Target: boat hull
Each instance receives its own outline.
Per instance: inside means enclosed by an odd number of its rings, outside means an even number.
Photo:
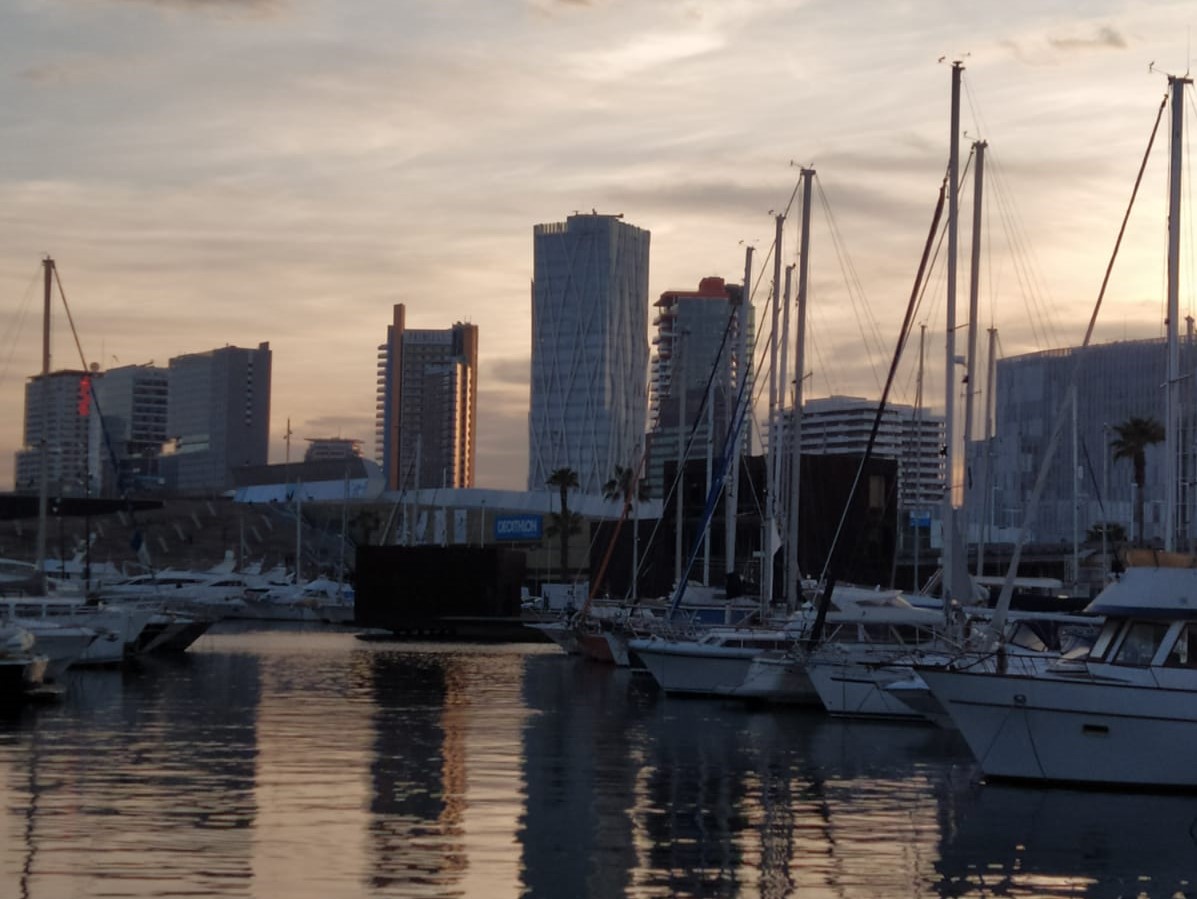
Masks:
[[[754,657],[760,655],[762,650],[758,648],[711,646],[680,641],[652,640],[634,640],[629,642],[629,648],[638,656],[660,687],[667,693],[705,695],[732,696],[743,685]]]
[[[964,737],[986,777],[1053,782],[1152,787],[1175,786],[1197,789],[1197,767],[1193,764],[1192,747],[1197,744],[1197,692],[1084,677],[1007,675],[931,669],[919,671]]]

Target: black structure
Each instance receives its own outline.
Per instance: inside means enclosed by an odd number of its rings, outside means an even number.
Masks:
[[[521,588],[525,575],[525,554],[502,547],[359,546],[356,553],[355,622],[361,626],[385,629],[399,636],[441,637],[459,639],[504,640],[540,639],[539,632],[526,628],[521,619]]]
[[[849,505],[840,541],[841,580],[864,585],[889,585],[893,577],[898,521],[896,505],[897,461],[890,459],[871,458],[860,476],[851,504],[847,501],[860,464],[860,456],[803,454],[798,549],[800,570],[807,576],[818,578],[826,561],[845,505]],[[736,542],[741,568],[737,573],[740,589],[751,594],[759,589],[762,513],[766,503],[767,471],[763,455],[746,458],[740,468]],[[668,596],[673,584],[676,519],[676,499],[667,500],[660,521],[640,521],[640,568],[638,585],[641,596]],[[683,486],[683,553],[690,553],[697,538],[706,498],[706,460],[688,460]],[[598,594],[622,598],[630,590],[633,524],[630,520],[621,527]],[[724,501],[721,496],[711,522],[711,582],[723,586],[727,575],[724,560]],[[605,521],[592,541],[590,571],[597,573],[617,525]],[[774,599],[786,596],[783,580],[784,548],[775,555]],[[665,463],[666,484],[673,483],[676,463]],[[689,576],[693,580],[701,575],[701,556]]]

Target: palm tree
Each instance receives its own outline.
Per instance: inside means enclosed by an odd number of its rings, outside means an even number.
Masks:
[[[1117,435],[1111,443],[1114,459],[1131,459],[1133,466],[1133,481],[1136,487],[1135,526],[1137,544],[1143,545],[1144,521],[1145,451],[1148,446],[1160,443],[1165,440],[1165,430],[1163,425],[1153,418],[1131,417],[1126,421],[1113,427]]]
[[[557,535],[560,540],[560,579],[562,583],[567,582],[569,567],[568,561],[569,537],[580,530],[580,516],[570,511],[568,505],[568,491],[579,486],[578,474],[572,469],[564,466],[553,471],[546,481],[546,486],[558,488],[560,499],[560,510],[556,513],[550,513],[550,524],[548,530],[550,536]]]
[[[637,504],[646,501],[649,497],[649,489],[647,483],[638,476],[637,469],[616,465],[613,471],[613,475],[602,487],[604,499],[610,500],[623,499],[623,509],[606,556],[603,560],[596,582],[602,579],[615,542],[625,521]],[[631,587],[635,593],[638,565],[638,523],[634,521]]]

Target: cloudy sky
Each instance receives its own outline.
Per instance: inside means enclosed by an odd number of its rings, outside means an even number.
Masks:
[[[981,325],[998,327],[1004,355],[1079,342],[1167,80],[1187,70],[1192,2],[856,0],[8,0],[0,10],[0,306],[0,484],[11,483],[12,453],[21,444],[24,379],[40,369],[40,258],[55,256],[88,360],[110,367],[230,345],[273,347],[272,461],[283,461],[286,419],[299,438],[338,435],[372,441],[376,352],[395,302],[406,302],[411,327],[479,324],[482,356],[478,475],[481,486],[522,488],[526,470],[532,226],[582,210],[617,212],[652,233],[650,293],[691,288],[706,274],[738,279],[748,241],[767,251],[774,211],[785,207],[803,163],[819,171],[813,240],[809,394],[878,395],[947,159],[950,59],[965,61],[964,147],[979,136],[989,143]],[[1159,335],[1163,316],[1166,140],[1160,140],[1103,313],[1098,340]],[[941,403],[943,273],[939,264],[920,319],[928,326],[928,396]],[[62,315],[55,314],[54,368],[79,364]],[[783,260],[794,261],[792,224]],[[913,400],[908,373],[899,399]]]

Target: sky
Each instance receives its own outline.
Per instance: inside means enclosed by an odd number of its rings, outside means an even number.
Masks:
[[[376,356],[395,302],[406,303],[409,328],[444,328],[460,320],[480,326],[478,486],[523,489],[526,477],[532,227],[582,210],[615,213],[651,232],[650,301],[666,289],[693,289],[704,275],[740,280],[746,244],[757,246],[758,309],[768,301],[773,216],[787,207],[802,164],[818,170],[812,228],[807,395],[879,396],[948,158],[950,61],[963,61],[962,146],[988,141],[979,327],[997,327],[1002,355],[1080,343],[1169,75],[1189,70],[1192,2],[864,0],[190,0],[7,0],[0,8],[0,483],[11,484],[13,454],[21,445],[25,378],[40,371],[40,259],[55,257],[86,360],[105,368],[268,340],[273,351],[271,461],[283,462],[288,419],[296,458],[306,437],[351,436],[373,451]],[[1097,341],[1163,334],[1167,130],[1154,151],[1099,321]],[[944,265],[940,256],[917,320],[927,325],[925,397],[943,407]],[[971,185],[963,189],[959,324],[966,324]],[[52,369],[80,366],[62,312],[54,312]],[[914,355],[908,352],[895,399],[913,403]],[[787,220],[783,263],[795,262],[797,214]],[[1192,308],[1192,290],[1182,277],[1182,315]]]

